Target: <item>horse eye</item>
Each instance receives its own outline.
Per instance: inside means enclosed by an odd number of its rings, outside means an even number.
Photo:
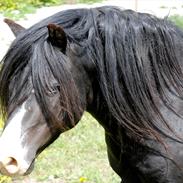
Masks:
[[[54,91],[59,92],[60,90],[60,85],[55,85],[53,88]]]
[[[60,85],[57,85],[56,87],[59,92],[60,90]]]
[[[54,95],[55,94],[59,93],[60,91],[60,86],[58,85],[57,85],[53,86],[53,87],[49,92],[49,93]]]

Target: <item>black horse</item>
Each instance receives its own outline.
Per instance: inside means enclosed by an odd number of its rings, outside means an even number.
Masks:
[[[16,36],[3,60],[0,75],[0,91],[1,113],[7,118],[2,136],[0,140],[0,167],[2,173],[10,175],[23,175],[30,172],[36,156],[50,144],[62,133],[76,125],[82,116],[84,111],[91,113],[105,129],[107,147],[110,164],[114,171],[120,176],[123,183],[183,183],[183,70],[183,32],[166,19],[160,19],[148,14],[139,13],[129,10],[121,10],[116,7],[99,7],[90,9],[78,9],[62,11],[40,22],[28,29],[24,28],[10,20],[5,20]]]

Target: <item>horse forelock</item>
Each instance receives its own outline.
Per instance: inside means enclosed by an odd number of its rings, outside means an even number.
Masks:
[[[110,113],[116,120],[120,126],[127,129],[132,133],[141,136],[149,136],[157,138],[166,134],[158,128],[157,120],[170,128],[163,115],[159,107],[159,101],[172,110],[174,110],[173,106],[168,106],[169,100],[167,95],[168,91],[180,98],[183,84],[182,80],[183,76],[181,67],[182,61],[180,50],[183,46],[181,42],[183,35],[182,31],[173,25],[165,19],[159,19],[151,15],[138,13],[129,10],[125,11],[120,10],[114,7],[101,7],[99,8],[87,9],[67,10],[57,14],[37,24],[20,35],[10,48],[5,58],[0,77],[0,93],[1,103],[5,112],[9,105],[15,103],[17,96],[24,97],[22,96],[29,94],[32,88],[36,89],[37,98],[46,116],[46,111],[49,111],[47,103],[44,98],[43,93],[54,90],[59,85],[64,95],[60,96],[67,104],[66,109],[71,110],[73,105],[76,110],[77,102],[77,90],[72,79],[72,73],[69,72],[68,58],[47,41],[47,24],[51,23],[55,23],[62,26],[66,32],[69,43],[76,44],[85,49],[86,58],[95,65],[96,77],[101,91]],[[50,78],[57,82],[49,82]],[[74,89],[72,92],[70,88]]]

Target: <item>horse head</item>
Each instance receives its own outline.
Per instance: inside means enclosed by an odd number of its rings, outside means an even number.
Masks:
[[[19,57],[19,66],[12,65],[10,61],[8,66],[8,60],[4,58],[4,65],[1,71],[1,81],[3,90],[1,94],[4,98],[2,98],[1,103],[7,116],[7,118],[3,132],[0,141],[0,146],[4,148],[0,153],[0,169],[2,173],[12,176],[28,174],[33,168],[34,161],[38,154],[50,144],[63,132],[70,129],[76,125],[86,107],[86,88],[88,88],[88,84],[82,82],[81,78],[83,77],[88,78],[80,69],[80,74],[77,68],[73,67],[71,59],[72,55],[69,51],[66,33],[61,26],[51,23],[44,27],[46,41],[40,46],[32,42],[31,51],[24,54],[34,54],[34,56],[28,58],[26,63],[21,68],[21,63],[25,62],[25,57],[23,55]],[[28,31],[13,21],[6,19],[5,21],[9,26],[16,37],[17,37],[12,46],[12,52],[17,52],[13,49],[19,46],[22,34],[29,34],[30,29]],[[39,53],[43,51],[44,58],[40,58]],[[52,60],[51,66],[48,60]],[[42,50],[42,46],[45,46],[44,51]],[[62,62],[60,67],[58,62]],[[11,69],[12,73],[9,72]]]

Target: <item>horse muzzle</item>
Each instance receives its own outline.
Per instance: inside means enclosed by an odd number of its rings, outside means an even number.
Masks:
[[[18,176],[25,175],[29,174],[32,170],[33,169],[34,161],[30,163],[27,162],[23,159],[19,157],[14,155],[15,156],[11,155],[13,156],[1,156],[0,159],[0,173],[1,173],[8,176]]]

